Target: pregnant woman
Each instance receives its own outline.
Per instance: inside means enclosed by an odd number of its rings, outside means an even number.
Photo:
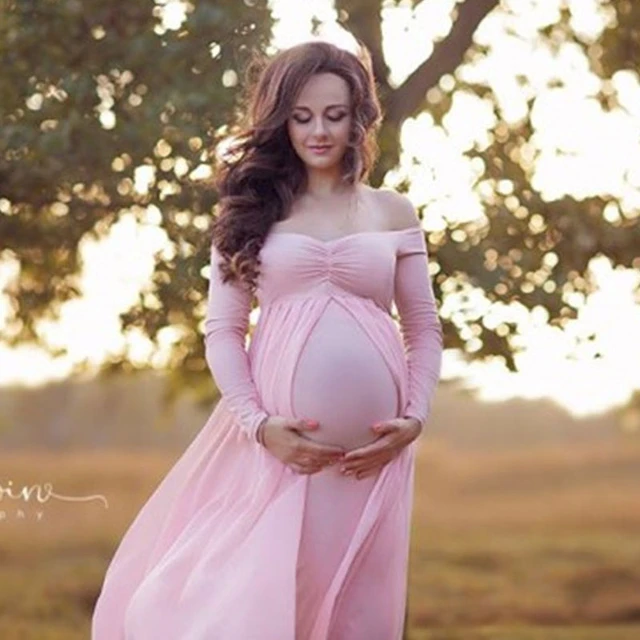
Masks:
[[[204,326],[207,363],[222,394],[208,421],[147,501],[124,536],[108,568],[92,619],[92,640],[399,640],[404,624],[416,440],[428,418],[440,371],[443,338],[429,274],[426,242],[413,206],[404,195],[364,184],[374,159],[380,111],[368,52],[357,55],[316,40],[280,52],[263,66],[249,90],[248,122],[220,160],[216,177],[221,210],[213,229],[208,305]],[[254,295],[259,305],[259,317],[247,349],[245,345]],[[394,302],[400,323],[391,316]]]

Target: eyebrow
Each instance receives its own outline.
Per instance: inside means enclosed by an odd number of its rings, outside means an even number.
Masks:
[[[335,104],[327,105],[326,109],[334,108],[337,107],[341,107],[348,108],[348,105],[340,103],[341,104]],[[294,110],[297,109],[302,109],[310,111],[311,110],[309,107],[300,105],[298,106],[293,106]]]

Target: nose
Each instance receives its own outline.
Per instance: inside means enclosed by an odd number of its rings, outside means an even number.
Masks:
[[[312,130],[314,136],[323,137],[326,135],[326,126],[322,117],[315,119]]]

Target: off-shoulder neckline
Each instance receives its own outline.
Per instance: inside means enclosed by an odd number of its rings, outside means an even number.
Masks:
[[[269,239],[275,236],[296,236],[321,245],[329,245],[352,238],[365,235],[392,234],[418,231],[423,233],[423,229],[419,226],[413,226],[401,229],[393,230],[373,230],[361,231],[343,235],[332,239],[323,240],[304,233],[284,231],[272,232],[267,236]]]

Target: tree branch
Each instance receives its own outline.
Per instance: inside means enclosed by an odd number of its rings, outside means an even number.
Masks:
[[[460,65],[466,52],[472,43],[474,33],[481,21],[499,4],[499,0],[467,0],[457,9],[458,15],[448,36],[436,45],[432,55],[418,66],[397,89],[390,94],[386,105],[388,121],[394,125],[400,125],[406,118],[414,116],[422,110],[425,94],[431,87],[435,86],[444,74],[451,73]]]
[[[368,49],[371,55],[374,74],[378,85],[381,98],[383,102],[392,90],[388,81],[389,69],[385,60],[382,47],[381,14],[381,8],[382,0],[378,2],[371,2],[371,0],[336,0],[335,7],[339,14],[339,21],[353,36],[360,40]],[[342,18],[341,13],[347,14]]]

